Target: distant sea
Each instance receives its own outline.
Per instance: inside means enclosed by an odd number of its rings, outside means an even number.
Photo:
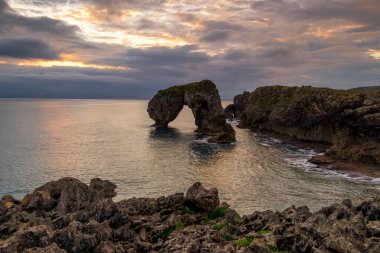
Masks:
[[[196,127],[190,110],[186,107],[168,129],[156,129],[149,126],[153,123],[146,111],[148,101],[122,100],[48,100],[2,99],[0,103],[0,195],[7,194],[20,198],[46,182],[68,176],[77,178],[87,183],[93,178],[98,177],[110,180],[118,185],[116,200],[133,197],[156,197],[184,191],[198,180],[208,187],[218,187],[221,199],[242,213],[250,213],[256,210],[276,209],[281,210],[291,205],[307,205],[313,210],[346,198],[361,199],[379,194],[380,179],[325,170],[311,164],[306,160],[316,153],[312,150],[300,149],[264,135],[254,133],[246,129],[236,129],[237,143],[229,145],[208,144],[204,137],[194,132]]]

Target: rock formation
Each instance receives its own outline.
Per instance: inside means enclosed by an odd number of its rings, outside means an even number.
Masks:
[[[165,90],[161,90],[149,101],[148,108],[149,115],[155,122],[155,127],[167,127],[170,122],[176,119],[185,104],[191,109],[195,119],[195,123],[198,128],[197,131],[204,134],[212,136],[209,140],[210,142],[223,143],[228,143],[235,142],[235,132],[231,125],[226,123],[226,120],[218,90],[213,82],[204,79],[203,81],[179,86],[173,86]]]
[[[199,183],[194,184],[187,192],[186,196],[182,193],[156,198],[133,198],[116,202],[112,200],[116,187],[113,183],[98,179],[93,179],[89,186],[73,178],[66,178],[46,184],[36,189],[33,193],[26,195],[22,201],[18,201],[10,196],[3,196],[0,201],[0,253],[47,253],[90,252],[100,253],[109,252],[127,253],[132,252],[216,252],[224,253],[239,252],[364,252],[372,253],[380,252],[380,199],[369,200],[355,205],[349,200],[323,208],[312,214],[307,207],[290,207],[281,212],[267,211],[262,212],[256,211],[249,215],[241,216],[225,203],[219,204],[218,189],[207,190]]]
[[[257,88],[253,93],[245,93],[236,97],[232,108],[243,108],[242,112],[234,112],[236,116],[240,117],[240,127],[249,128],[255,131],[267,131],[286,135],[303,141],[324,143],[330,146],[326,151],[326,155],[346,161],[380,165],[380,92],[371,92],[367,90],[337,90],[324,88],[304,87],[294,87],[272,86]]]

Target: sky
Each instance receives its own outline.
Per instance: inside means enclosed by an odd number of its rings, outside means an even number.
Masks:
[[[223,98],[231,98],[244,90],[253,91],[257,86],[272,85],[309,85],[344,89],[362,86],[380,85],[380,0],[250,0],[181,1],[177,0],[53,0],[0,0],[0,97],[63,98],[150,98],[157,90],[170,86],[208,79],[215,82]]]

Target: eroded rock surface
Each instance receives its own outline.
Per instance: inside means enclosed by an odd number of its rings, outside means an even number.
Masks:
[[[221,103],[219,93],[214,83],[208,80],[202,80],[204,81],[178,86],[173,86],[165,90],[161,90],[149,101],[148,108],[149,115],[155,122],[155,127],[167,127],[170,122],[176,119],[185,104],[191,109],[195,119],[195,123],[198,128],[197,131],[212,137],[208,140],[211,142],[222,143],[228,143],[235,142],[235,132],[231,125],[226,123],[226,118]]]
[[[348,161],[380,165],[380,92],[363,90],[338,90],[323,88],[316,88],[308,86],[300,87],[271,86],[258,88],[252,93],[244,93],[235,97],[234,103],[229,109],[240,108],[233,113],[240,119],[240,127],[261,131],[268,131],[286,135],[303,141],[324,143],[331,146],[326,151],[326,155]]]
[[[115,195],[115,185],[110,182],[96,179],[88,186],[73,178],[66,178],[46,184],[36,189],[32,195],[24,198],[23,203],[14,199],[10,196],[4,196],[0,201],[0,253],[38,253],[93,252],[97,253],[112,252],[124,253],[131,252],[275,252],[363,252],[374,253],[380,252],[380,199],[372,199],[355,205],[349,200],[323,208],[312,214],[307,207],[290,207],[281,212],[273,211],[256,212],[242,217],[225,203],[219,204],[218,189],[207,190],[199,182],[190,187],[186,195],[179,193],[155,199],[151,198],[133,198],[116,202],[110,198]],[[25,198],[36,200],[30,201],[25,205]]]

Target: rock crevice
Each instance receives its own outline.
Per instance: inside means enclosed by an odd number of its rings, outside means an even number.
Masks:
[[[214,83],[208,80],[204,80],[199,82],[178,86],[173,86],[167,89],[158,91],[158,92],[149,102],[147,110],[151,119],[155,121],[154,127],[167,127],[169,123],[175,120],[185,105],[189,107],[191,110],[195,119],[195,123],[198,128],[197,131],[212,137],[208,140],[211,142],[220,143],[228,143],[235,142],[235,132],[231,125],[226,122],[226,118],[221,103],[219,93]]]

